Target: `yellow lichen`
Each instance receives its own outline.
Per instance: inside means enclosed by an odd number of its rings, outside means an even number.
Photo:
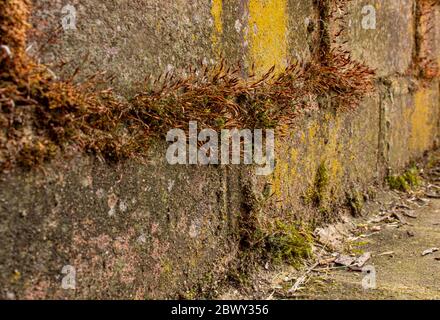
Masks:
[[[223,22],[222,18],[223,14],[223,0],[212,0],[211,14],[213,21],[213,29],[211,38],[213,50],[217,58],[220,58],[222,54],[222,50],[221,39],[223,32]]]
[[[437,112],[433,104],[435,100],[435,91],[426,88],[422,88],[415,94],[414,101],[414,108],[409,118],[409,121],[411,125],[411,132],[409,142],[409,146],[411,151],[419,153],[427,150],[431,148],[433,144],[432,136],[435,136]]]
[[[275,65],[277,70],[281,70],[286,64],[287,52],[287,0],[274,0],[270,1],[262,0],[249,0],[248,40],[250,46],[251,64],[254,64],[256,74],[261,75],[268,71],[271,67]]]

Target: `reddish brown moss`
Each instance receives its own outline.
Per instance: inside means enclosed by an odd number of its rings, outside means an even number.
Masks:
[[[138,94],[129,102],[120,102],[110,90],[98,90],[107,79],[98,75],[78,84],[71,81],[56,81],[44,66],[38,65],[25,55],[25,35],[28,28],[29,4],[28,0],[8,0],[0,3],[0,21],[2,40],[13,52],[13,57],[3,54],[0,58],[1,73],[0,84],[0,170],[6,170],[18,165],[30,167],[52,158],[62,149],[69,147],[94,153],[112,160],[130,157],[137,157],[145,153],[147,137],[162,134],[172,128],[186,128],[190,120],[199,122],[200,126],[217,129],[228,128],[285,128],[303,111],[316,108],[318,98],[324,96],[331,98],[335,106],[341,109],[354,108],[364,96],[373,89],[373,71],[363,65],[352,60],[348,52],[327,49],[320,51],[320,58],[307,63],[294,62],[279,75],[275,75],[273,68],[261,78],[242,79],[239,68],[230,68],[224,63],[211,69],[189,70],[189,76],[176,78],[168,74],[156,80],[152,88]]]
[[[415,43],[415,47],[413,55],[413,61],[410,68],[409,73],[420,80],[420,86],[426,86],[431,81],[440,77],[440,68],[437,61],[433,46],[435,34],[435,6],[440,5],[440,0],[419,0],[416,2],[415,19],[416,34]]]
[[[30,4],[29,0],[3,0],[0,6],[0,45],[5,45],[10,49],[11,56],[9,56],[6,48],[2,48],[0,52],[0,66],[1,78],[12,75],[18,75],[26,65],[26,56],[25,51],[26,39],[26,35],[30,27],[28,23],[30,9]]]

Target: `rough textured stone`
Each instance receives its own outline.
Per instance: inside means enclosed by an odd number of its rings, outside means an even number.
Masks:
[[[310,56],[311,36],[307,30],[307,26],[316,24],[312,0],[293,1],[279,0],[268,2],[264,0],[235,0],[231,1],[215,0],[186,0],[159,2],[154,0],[120,1],[71,1],[77,12],[76,24],[77,30],[62,30],[61,21],[68,14],[61,12],[65,3],[61,1],[34,0],[33,25],[36,29],[30,42],[30,53],[40,58],[42,62],[55,65],[63,61],[73,61],[62,73],[55,67],[55,72],[65,76],[73,72],[81,60],[81,76],[102,70],[117,76],[113,84],[118,92],[125,96],[131,96],[141,89],[143,81],[150,75],[157,76],[168,71],[183,75],[189,66],[215,65],[224,57],[231,63],[239,62],[248,74],[253,66],[257,74],[262,74],[274,65],[280,70],[285,67],[289,57],[297,57],[306,58]]]
[[[42,171],[16,173],[12,175],[2,175],[0,182],[0,262],[1,296],[11,291],[19,299],[66,298],[128,298],[191,297],[201,285],[209,285],[224,275],[235,255],[239,243],[231,241],[236,238],[237,222],[241,209],[242,195],[239,168],[198,168],[194,166],[171,166],[166,164],[162,151],[156,149],[146,165],[131,162],[118,165],[107,165],[90,158],[76,158],[51,164]],[[63,290],[62,286],[62,268],[68,264],[76,269],[76,290]]]
[[[365,101],[355,112],[344,113],[325,112],[300,121],[289,138],[279,141],[277,151],[277,165],[272,181],[274,196],[273,202],[274,214],[278,216],[289,216],[293,214],[299,219],[323,220],[323,212],[314,210],[315,205],[311,201],[311,192],[316,192],[315,184],[320,166],[326,171],[328,181],[321,192],[322,200],[321,209],[325,209],[345,203],[347,193],[355,192],[368,189],[372,181],[378,181],[381,173],[377,170],[378,159],[379,123],[379,95],[375,94]]]
[[[198,65],[202,62],[209,63],[215,58],[212,46],[212,39],[215,29],[209,1],[199,0],[183,0],[160,2],[155,0],[87,1],[71,1],[77,11],[77,30],[61,30],[56,34],[47,34],[60,27],[61,20],[66,14],[62,13],[64,1],[35,0],[34,5],[34,26],[48,36],[54,37],[53,44],[43,50],[42,61],[48,63],[59,62],[60,60],[73,61],[72,69],[76,68],[79,61],[85,74],[101,70],[117,75],[115,85],[125,94],[133,93],[140,87],[135,84],[143,81],[149,74],[157,75],[173,70],[177,72],[181,69],[194,64]]]
[[[435,35],[435,54],[437,58],[438,63],[440,66],[440,4],[435,7],[435,17],[434,21],[435,27],[434,25]]]
[[[353,0],[348,15],[348,27],[339,38],[356,58],[377,69],[377,90],[355,110],[335,112],[331,101],[322,100],[322,110],[299,118],[286,137],[277,139],[275,172],[269,177],[255,177],[252,168],[244,166],[216,167],[170,166],[165,163],[165,146],[160,142],[153,145],[144,163],[124,162],[117,164],[107,164],[85,156],[57,160],[31,172],[15,172],[0,175],[0,296],[23,298],[137,298],[192,297],[225,276],[229,267],[236,261],[240,243],[239,228],[250,208],[249,192],[257,200],[263,219],[291,221],[324,221],[337,216],[339,205],[350,202],[357,207],[358,198],[373,185],[382,185],[388,167],[397,171],[435,145],[439,135],[439,82],[435,81],[418,88],[406,72],[411,64],[415,46],[415,20],[412,0]],[[230,62],[241,62],[247,73],[253,63],[258,74],[275,65],[280,69],[289,58],[308,58],[313,50],[313,38],[317,29],[317,11],[312,0],[230,0],[201,0],[155,1],[151,0],[71,1],[78,9],[78,30],[62,32],[55,36],[49,32],[59,26],[63,1],[35,0],[33,24],[40,30],[32,35],[29,50],[46,62],[73,61],[70,70],[81,64],[85,74],[101,69],[117,75],[115,85],[118,93],[129,96],[138,90],[138,84],[148,73],[159,74],[168,70],[182,72],[186,64],[215,63],[223,56]],[[377,13],[377,30],[362,29],[362,6],[372,3]],[[62,268],[67,265],[76,267],[77,290],[62,290]],[[326,182],[319,192],[320,204],[314,203],[318,171],[325,172]],[[436,44],[440,48],[440,18],[436,20]]]
[[[400,169],[407,165],[411,159],[420,156],[426,151],[432,148],[438,144],[438,125],[439,113],[438,109],[439,97],[438,82],[434,82],[425,88],[420,88],[414,93],[410,91],[411,85],[407,80],[399,80],[395,79],[383,93],[382,107],[383,109],[383,127],[385,131],[384,140],[386,157],[388,166],[394,169]]]
[[[289,42],[288,51],[288,56],[302,60],[309,60],[313,49],[313,36],[317,30],[317,13],[313,4],[313,0],[288,0],[288,11],[289,15],[288,20],[288,38]]]
[[[352,52],[352,56],[356,59],[365,63],[369,66],[377,70],[377,76],[386,76],[398,73],[405,73],[411,64],[414,45],[415,32],[414,27],[413,0],[397,0],[393,1],[371,0],[353,0],[349,6],[347,19],[347,27],[337,40],[338,45],[346,41],[345,47]],[[362,22],[367,15],[367,11],[363,12],[364,6],[374,6],[376,14],[376,29],[364,29]]]

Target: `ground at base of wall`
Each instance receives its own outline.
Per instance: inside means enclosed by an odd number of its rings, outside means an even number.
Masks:
[[[240,287],[229,287],[218,297],[222,299],[328,299],[332,300],[347,299],[440,299],[440,153],[436,152],[422,173],[424,179],[421,186],[406,193],[388,190],[379,192],[374,200],[366,204],[363,217],[347,219],[341,223],[317,230],[318,241],[315,248],[315,258],[304,262],[304,266],[298,270],[289,266],[272,266],[267,264],[252,276],[247,285]]]

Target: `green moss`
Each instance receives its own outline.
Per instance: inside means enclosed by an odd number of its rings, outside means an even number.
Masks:
[[[295,267],[299,266],[302,260],[308,258],[312,255],[312,244],[313,240],[311,228],[307,225],[296,222],[285,222],[280,220],[268,221],[251,214],[242,217],[240,228],[240,246],[239,257],[237,261],[237,265],[229,270],[228,280],[245,286],[249,284],[251,280],[249,276],[261,262],[266,262],[270,261],[273,264],[287,263]]]
[[[361,215],[362,209],[364,205],[364,197],[361,192],[357,191],[359,190],[355,190],[351,192],[350,192],[347,197],[347,203],[352,212],[353,216],[357,216]]]
[[[318,201],[321,202],[323,201],[325,194],[328,188],[329,182],[329,175],[328,170],[324,162],[323,161],[318,168],[315,185],[316,189],[316,196]]]
[[[151,85],[126,101],[112,92],[110,77],[97,74],[82,82],[66,81],[57,81],[47,69],[26,55],[26,37],[31,8],[29,0],[0,1],[0,39],[9,45],[14,54],[13,60],[7,55],[0,55],[0,86],[2,90],[0,128],[9,139],[0,139],[0,172],[21,165],[31,167],[56,157],[55,148],[63,149],[68,144],[80,151],[93,154],[112,162],[130,158],[137,159],[147,156],[147,143],[152,136],[164,136],[170,129],[187,127],[189,121],[197,119],[200,128],[210,128],[215,130],[239,128],[272,128],[284,133],[286,129],[300,113],[298,109],[313,111],[316,103],[304,98],[318,95],[321,99],[329,93],[334,100],[333,105],[343,110],[358,105],[365,95],[374,89],[374,72],[364,65],[349,58],[344,50],[328,50],[328,33],[323,23],[330,18],[328,14],[329,5],[322,3],[320,32],[322,36],[318,56],[307,63],[293,61],[281,72],[276,72],[275,66],[264,75],[252,77],[241,77],[243,71],[240,66],[232,66],[223,60],[218,65],[199,69],[191,68],[179,77],[163,74],[156,78]],[[323,179],[318,179],[315,197],[317,202],[322,202],[327,178],[322,174]],[[35,136],[27,145],[23,145],[23,136],[29,128]],[[56,147],[41,148],[38,144],[41,139],[50,141]],[[10,108],[11,103],[17,105],[26,105],[26,108]],[[79,68],[71,75],[71,79],[83,71]],[[345,1],[338,8],[343,11],[347,9]],[[13,125],[23,121],[23,125],[17,128]]]
[[[412,167],[404,174],[406,181],[412,186],[416,186],[420,185],[420,177],[418,169],[416,167]]]
[[[305,229],[300,228],[295,224],[286,224],[277,220],[276,225],[277,229],[273,234],[267,237],[267,244],[268,254],[275,263],[282,263],[284,262],[296,266],[303,259],[310,257],[312,253],[311,248],[312,239],[311,232]]]
[[[199,290],[197,288],[193,288],[188,290],[182,295],[182,298],[185,300],[192,300],[196,299],[199,295]]]
[[[162,267],[163,273],[168,274],[172,274],[173,272],[173,267],[172,262],[168,261],[164,261],[166,262],[163,262]]]
[[[390,188],[396,190],[407,192],[413,187],[417,187],[420,183],[420,178],[418,169],[414,166],[413,166],[401,175],[389,175],[386,179],[387,182]]]
[[[358,241],[350,243],[347,249],[347,253],[358,255],[361,255],[365,253],[365,250],[361,247],[364,247],[370,244],[370,242],[368,241]]]
[[[215,122],[217,126],[219,129],[223,129],[226,123],[226,118],[224,117],[217,117],[215,120]]]
[[[390,188],[393,189],[404,191],[408,191],[409,190],[409,186],[405,179],[401,176],[390,176],[388,177],[387,178],[387,182]]]
[[[353,248],[352,250],[351,248],[351,253],[357,255],[362,255],[366,252],[362,249],[358,248]]]
[[[328,211],[327,204],[328,206],[328,196],[330,177],[326,164],[323,161],[319,166],[316,173],[313,185],[308,189],[304,198],[306,204],[313,204],[319,207],[323,211]]]

